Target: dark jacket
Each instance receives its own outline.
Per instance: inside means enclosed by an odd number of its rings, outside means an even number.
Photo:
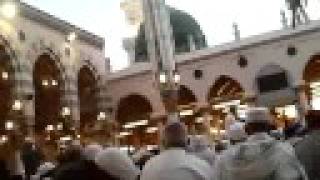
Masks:
[[[295,149],[297,157],[300,161],[301,163],[304,167],[309,178],[309,180],[320,180],[320,134],[320,130],[316,130],[311,133],[311,134],[307,136],[295,146]]]
[[[4,160],[0,160],[0,180],[9,180],[9,170],[7,169],[6,162]]]
[[[41,154],[36,150],[32,149],[32,144],[25,144],[22,151],[22,156],[21,158],[23,162],[25,169],[26,176],[27,175],[32,175],[36,173],[37,169],[40,165],[41,158]]]

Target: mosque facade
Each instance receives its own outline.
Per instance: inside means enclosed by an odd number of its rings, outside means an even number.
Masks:
[[[5,132],[14,123],[14,128],[29,135],[55,129],[77,129],[84,133],[88,127],[94,127],[98,120],[106,120],[114,123],[116,131],[113,135],[119,137],[121,142],[140,145],[146,142],[156,144],[157,131],[166,114],[152,62],[136,60],[126,69],[116,72],[111,72],[109,62],[105,57],[104,39],[24,3],[18,2],[18,12],[14,18],[0,17],[0,68],[1,72],[0,91],[3,100],[0,104],[1,132]],[[297,111],[301,112],[307,109],[319,109],[320,53],[320,21],[311,21],[310,23],[298,26],[294,29],[288,28],[263,34],[208,48],[201,45],[194,49],[197,39],[187,38],[182,39],[188,43],[189,48],[184,46],[190,52],[179,52],[175,57],[177,72],[180,76],[178,105],[183,121],[194,122],[200,117],[198,111],[216,106],[225,107],[230,101],[238,103],[237,106],[244,105],[240,101],[247,99],[259,106],[279,107],[294,106]],[[198,43],[204,44],[204,38],[199,32]],[[282,114],[292,116],[292,112]],[[188,123],[194,127],[197,123]],[[131,52],[133,59],[135,54]]]
[[[73,128],[80,127],[80,120],[87,119],[89,125],[99,115],[104,116],[103,110],[106,110],[105,80],[105,76],[108,69],[108,61],[104,55],[105,51],[103,38],[89,32],[22,2],[16,1],[15,7],[8,4],[0,4],[9,10],[15,12],[15,15],[6,14],[4,7],[0,19],[0,30],[1,34],[0,38],[1,68],[1,95],[3,99],[0,109],[1,113],[1,132],[8,130],[8,123],[14,129],[25,134],[41,133],[47,129],[49,130],[53,128],[64,129],[63,126]]]

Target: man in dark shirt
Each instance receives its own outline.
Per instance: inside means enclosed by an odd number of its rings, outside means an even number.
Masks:
[[[301,163],[305,168],[307,174],[309,178],[309,180],[320,180],[320,126],[320,112],[314,111],[310,111],[306,117],[307,122],[309,131],[310,131],[308,135],[301,141],[295,146],[296,154]]]

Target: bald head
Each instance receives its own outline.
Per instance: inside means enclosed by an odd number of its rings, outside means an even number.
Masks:
[[[185,125],[179,122],[174,122],[176,123],[169,124],[165,127],[164,136],[164,146],[167,148],[177,147],[184,148],[186,147],[186,144],[187,134]]]

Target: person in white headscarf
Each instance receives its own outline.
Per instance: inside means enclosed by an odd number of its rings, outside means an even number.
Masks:
[[[227,150],[217,161],[216,167],[217,171],[217,179],[222,180],[264,180],[268,179],[273,180],[296,180],[307,179],[303,168],[297,159],[294,154],[293,147],[286,143],[279,142],[270,137],[267,133],[269,131],[269,127],[271,120],[269,111],[265,108],[253,108],[247,111],[246,127],[246,131],[249,135],[247,141]]]
[[[122,180],[136,180],[139,174],[139,172],[136,168],[132,160],[128,155],[116,148],[108,148],[104,150],[97,154],[95,161],[98,167],[114,177],[119,179]]]
[[[226,115],[225,120],[225,129],[228,135],[228,131],[230,130],[230,126],[236,122],[236,120],[235,116],[231,113],[230,112]]]
[[[236,122],[231,125],[229,131],[229,135],[228,133],[230,140],[231,144],[234,145],[236,144],[244,141],[246,137],[245,126],[245,124],[241,122]]]
[[[180,123],[176,122],[167,125],[164,131],[164,137],[163,141],[165,150],[158,155],[154,157],[146,163],[141,175],[141,180],[211,180],[214,176],[212,169],[209,164],[205,161],[191,154],[187,154],[186,150],[187,142],[186,130],[184,125]]]
[[[86,160],[93,161],[95,160],[97,154],[103,150],[103,147],[101,145],[97,144],[91,144],[87,146],[86,146],[83,151],[83,154]]]
[[[192,141],[190,145],[191,154],[192,154],[203,160],[204,160],[212,166],[214,166],[215,158],[215,153],[214,151],[210,149],[208,140],[205,135],[204,137],[203,135],[201,136],[196,136],[192,137],[191,141]]]

